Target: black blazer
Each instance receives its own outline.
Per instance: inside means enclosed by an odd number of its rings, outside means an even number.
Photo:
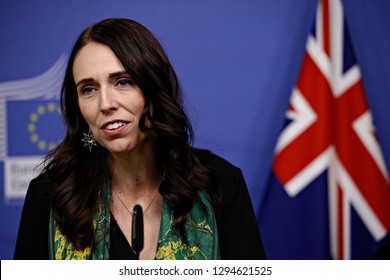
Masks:
[[[206,163],[214,169],[216,178],[220,186],[221,198],[222,203],[213,204],[217,222],[219,238],[221,259],[264,259],[266,258],[258,226],[247,187],[244,178],[240,169],[234,166],[222,158],[213,154],[208,154],[200,156],[199,160]],[[21,217],[15,250],[14,255],[14,259],[49,259],[48,240],[48,235],[49,215],[52,202],[52,197],[53,189],[51,185],[43,184],[34,179],[30,183],[26,196]],[[116,244],[115,248],[128,248],[128,243],[124,245],[125,239],[120,240],[117,235],[110,235],[112,238],[117,238],[110,243]]]

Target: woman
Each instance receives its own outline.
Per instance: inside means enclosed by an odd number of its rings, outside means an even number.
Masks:
[[[182,105],[180,87],[175,73],[163,49],[156,39],[145,27],[134,21],[126,19],[107,19],[89,27],[80,35],[73,48],[67,68],[61,94],[61,104],[67,131],[63,141],[46,158],[44,171],[30,183],[21,219],[14,258],[21,259],[254,259],[265,259],[264,250],[249,196],[241,171],[223,159],[207,151],[192,147],[193,132]],[[132,240],[134,205],[140,205],[143,227],[137,229],[142,241]]]

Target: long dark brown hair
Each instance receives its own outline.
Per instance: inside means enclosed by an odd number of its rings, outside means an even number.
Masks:
[[[197,190],[210,190],[215,183],[208,167],[198,160],[199,155],[208,151],[195,149],[192,145],[193,141],[193,131],[188,118],[183,108],[181,88],[174,70],[158,40],[145,27],[130,19],[113,18],[107,19],[90,26],[81,33],[72,50],[67,67],[61,93],[61,107],[66,128],[66,133],[62,142],[46,156],[44,171],[40,176],[41,180],[48,181],[56,186],[53,204],[54,217],[64,234],[80,249],[92,245],[94,238],[92,224],[92,219],[99,192],[106,185],[109,178],[108,169],[107,151],[99,145],[90,151],[83,147],[83,134],[88,132],[88,126],[79,109],[77,97],[77,92],[72,70],[75,57],[81,49],[90,42],[96,42],[108,46],[118,58],[127,72],[144,94],[145,104],[139,127],[143,131],[149,129],[156,139],[157,158],[160,166],[165,172],[165,178],[159,190],[164,199],[171,207],[175,216],[175,225],[180,226],[187,217],[193,205]],[[145,126],[146,120],[150,121],[151,128]]]

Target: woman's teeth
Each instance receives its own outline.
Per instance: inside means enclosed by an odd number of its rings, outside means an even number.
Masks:
[[[114,122],[116,123],[112,123],[107,126],[106,129],[110,130],[114,130],[119,128],[120,127],[124,126],[125,124],[121,122]]]

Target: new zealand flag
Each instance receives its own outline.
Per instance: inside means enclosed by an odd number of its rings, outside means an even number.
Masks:
[[[372,259],[379,243],[390,230],[390,188],[387,170],[376,135],[371,114],[366,100],[359,67],[356,62],[345,19],[341,0],[324,0],[319,2],[313,31],[308,39],[301,71],[290,99],[290,106],[286,115],[286,126],[281,131],[274,155],[273,172],[264,201],[262,212],[259,218],[268,257],[272,259]]]

